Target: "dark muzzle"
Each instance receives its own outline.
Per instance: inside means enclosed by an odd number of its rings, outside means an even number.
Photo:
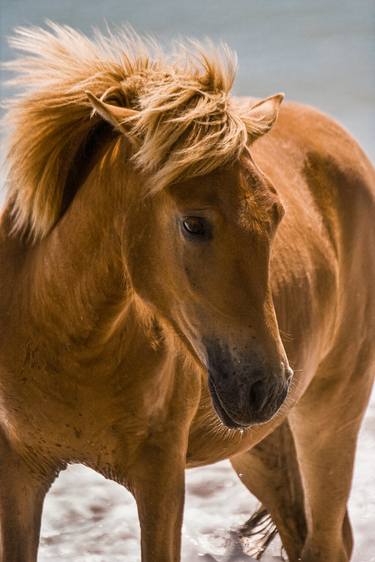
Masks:
[[[286,398],[292,373],[291,369],[282,362],[275,368],[270,366],[255,353],[244,356],[230,354],[228,349],[224,349],[221,345],[207,345],[208,367],[208,383],[214,407],[218,415],[225,425],[230,428],[243,428],[268,421],[274,416]]]

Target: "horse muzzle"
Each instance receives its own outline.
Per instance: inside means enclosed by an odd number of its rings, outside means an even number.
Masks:
[[[269,366],[258,358],[253,356],[247,359],[240,360],[217,350],[212,354],[208,348],[208,384],[214,408],[222,422],[229,428],[244,428],[269,421],[277,412],[285,400],[288,393],[289,385],[293,374],[292,370],[282,360],[276,369]]]

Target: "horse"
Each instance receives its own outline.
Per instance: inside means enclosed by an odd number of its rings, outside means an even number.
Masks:
[[[0,225],[1,298],[0,311],[0,503],[2,560],[9,562],[36,562],[43,500],[56,475],[70,463],[81,463],[124,485],[136,499],[141,531],[142,562],[179,562],[185,469],[229,458],[245,487],[261,501],[261,509],[249,521],[247,532],[271,516],[290,561],[317,562],[348,562],[354,542],[347,507],[351,484],[357,436],[373,382],[375,301],[375,220],[374,169],[358,145],[335,121],[313,108],[283,100],[283,93],[261,99],[233,97],[231,90],[236,71],[236,57],[227,46],[187,41],[164,52],[156,42],[127,30],[89,38],[71,28],[52,24],[49,29],[19,28],[11,43],[24,54],[7,64],[22,92],[8,104],[7,194]]]

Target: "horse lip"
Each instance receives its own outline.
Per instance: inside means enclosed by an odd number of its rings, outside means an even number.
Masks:
[[[247,428],[250,424],[242,424],[234,420],[227,411],[220,398],[213,380],[209,375],[208,381],[212,399],[214,407],[218,415],[222,421],[228,428],[233,429],[243,429]]]

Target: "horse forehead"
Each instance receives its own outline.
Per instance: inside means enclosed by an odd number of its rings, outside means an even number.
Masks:
[[[235,205],[246,196],[249,190],[248,175],[246,168],[241,164],[236,162],[230,166],[227,166],[216,170],[205,176],[193,178],[172,186],[171,191],[179,203],[184,204],[198,204],[210,206]]]

